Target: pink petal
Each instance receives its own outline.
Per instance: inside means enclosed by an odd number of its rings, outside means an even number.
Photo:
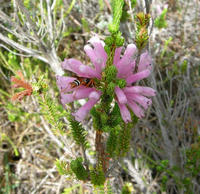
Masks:
[[[122,118],[123,119],[125,123],[131,122],[131,116],[129,111],[125,104],[120,104],[122,103],[117,102],[120,109],[120,111]]]
[[[132,75],[133,73],[133,71],[135,67],[135,61],[132,62],[128,64],[130,65],[127,65],[120,69],[120,71],[118,71],[117,77],[123,79],[124,79]]]
[[[137,104],[132,101],[128,101],[127,105],[128,103],[128,105],[132,110],[136,116],[140,118],[144,117],[144,112]]]
[[[103,62],[105,61],[101,58],[98,58],[94,50],[88,45],[87,44],[84,48],[84,50],[94,65],[95,67],[95,71],[96,69],[97,73],[101,74],[103,66],[104,66]]]
[[[75,100],[73,96],[73,94],[67,94],[61,93],[61,102],[62,104],[66,104],[74,101]]]
[[[136,50],[136,46],[133,44],[129,44],[127,47],[126,51],[125,49],[125,53],[124,55],[117,64],[116,66],[118,70],[118,74],[116,75],[120,78],[124,78],[127,77],[127,74],[131,74],[129,73],[133,71],[135,65],[134,54]]]
[[[146,69],[152,70],[150,69],[152,69],[151,62],[152,64],[152,59],[148,53],[147,51],[141,55],[140,60],[138,67],[138,72],[140,72]]]
[[[135,86],[131,86],[133,87],[125,87],[124,90],[123,88],[124,92],[129,93],[136,93],[146,96],[154,96],[156,95],[156,91],[153,89],[149,87]]]
[[[100,40],[97,36],[93,37],[87,42],[89,42],[93,45],[94,49],[94,51],[97,57],[103,60],[103,67],[105,67],[107,59],[107,54],[104,49],[104,42]]]
[[[80,77],[84,77],[91,78],[95,77],[100,79],[100,75],[92,68],[88,66],[84,65],[78,60],[72,58],[70,59],[65,59],[63,63],[62,61],[62,67],[67,70],[73,72]]]
[[[118,47],[120,48],[116,48],[114,56],[113,64],[115,65],[119,62],[121,53],[122,47]]]
[[[76,78],[70,77],[60,76],[56,76],[56,81],[57,79],[56,83],[57,81],[57,85],[59,89],[59,90],[65,92],[72,91],[70,84],[72,82],[75,80],[76,80]]]
[[[89,99],[88,102],[87,102],[75,113],[73,113],[73,115],[77,121],[81,122],[82,121],[83,121],[91,109],[97,102],[98,100],[91,98],[93,99]]]
[[[100,92],[102,91],[95,90],[97,91],[92,91],[89,95],[89,99],[92,99],[99,100],[102,93]]]
[[[146,70],[139,72],[135,74],[133,74],[126,79],[127,84],[131,84],[132,83],[143,79],[149,76],[151,72],[147,69]]]
[[[124,93],[122,89],[121,89],[117,86],[116,88],[115,86],[115,91],[117,98],[119,102],[119,103],[123,104],[127,103],[127,99],[125,94]]]
[[[99,79],[101,79],[101,74],[97,73],[97,71],[90,67],[85,65],[81,65],[79,68],[80,72],[80,75],[82,72],[83,77],[94,78],[95,77]]]
[[[95,90],[94,88],[90,88],[82,87],[84,88],[79,88],[73,92],[73,96],[75,99],[79,99],[88,98],[90,93]]]
[[[139,94],[132,94],[134,93],[130,94],[131,93],[127,94],[128,100],[129,101],[133,100],[134,101],[141,105],[144,109],[147,109],[152,103],[151,99],[145,97]]]

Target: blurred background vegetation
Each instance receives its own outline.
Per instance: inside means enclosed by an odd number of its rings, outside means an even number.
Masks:
[[[87,0],[32,0],[18,1],[2,0],[0,10],[0,148],[0,193],[119,193],[200,193],[200,96],[200,3],[196,0],[157,0],[149,1],[151,18],[149,29],[150,40],[147,46],[152,56],[154,69],[151,78],[145,83],[158,91],[152,106],[148,111],[146,117],[140,121],[132,131],[131,149],[129,153],[116,169],[103,188],[94,188],[88,183],[80,182],[69,172],[69,176],[60,176],[55,164],[56,159],[63,160],[67,169],[69,160],[78,155],[80,151],[74,143],[65,117],[66,113],[59,101],[59,96],[55,76],[56,71],[52,66],[67,58],[77,58],[88,64],[90,60],[85,57],[83,47],[92,35],[97,34],[103,39],[108,35],[107,26],[111,18],[110,0],[97,0],[93,1]],[[121,31],[125,39],[126,44],[134,42],[135,28],[135,14],[141,11],[147,12],[146,1],[126,0],[121,23]],[[10,78],[15,75],[18,71],[22,72],[26,80],[39,90],[37,95],[28,97],[19,102],[12,102],[11,98],[17,90],[12,88]],[[87,129],[87,136],[90,143],[89,154],[92,159],[94,139],[90,117],[84,124]],[[13,42],[28,48],[20,50],[18,46],[14,46]],[[18,24],[24,33],[20,35],[20,29],[14,24]],[[31,18],[27,20],[27,12]],[[48,30],[50,25],[53,30]]]

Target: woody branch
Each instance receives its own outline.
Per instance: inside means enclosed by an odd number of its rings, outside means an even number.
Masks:
[[[53,16],[53,12],[55,8],[55,0],[51,4],[50,0],[46,0],[46,6],[45,8],[43,0],[40,0],[40,8],[39,6],[40,14],[40,18],[31,14],[33,9],[39,9],[35,7],[30,10],[26,8],[21,0],[14,0],[13,4],[14,8],[14,13],[10,16],[6,14],[0,9],[0,28],[2,32],[0,35],[0,39],[2,42],[0,46],[10,51],[10,47],[18,51],[13,54],[29,57],[34,57],[50,65],[50,67],[56,75],[61,75],[64,73],[60,65],[60,62],[56,52],[57,49],[55,43],[55,39],[59,42],[62,36],[61,35],[64,29],[63,10],[59,15],[59,19],[60,25],[56,26],[57,21],[56,20],[55,13]],[[15,38],[13,39],[7,36],[8,33],[13,35]],[[43,10],[47,9],[47,13]],[[39,21],[40,19],[41,23],[36,23]],[[19,15],[20,12],[21,18]]]

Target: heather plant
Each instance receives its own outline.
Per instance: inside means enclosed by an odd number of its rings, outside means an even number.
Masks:
[[[155,26],[160,29],[162,28],[166,28],[167,26],[166,17],[168,9],[166,8],[164,8],[164,9],[160,14],[155,20]]]
[[[110,34],[105,40],[105,42],[101,41],[97,36],[93,37],[88,41],[92,46],[88,44],[84,47],[84,50],[92,62],[95,67],[86,66],[79,61],[73,58],[69,59],[65,59],[62,63],[62,68],[73,73],[75,77],[57,76],[57,84],[60,91],[61,98],[61,102],[68,112],[68,120],[70,124],[74,140],[82,148],[83,154],[83,158],[79,157],[71,161],[70,166],[71,169],[79,180],[90,181],[95,185],[103,185],[106,179],[110,175],[118,160],[126,155],[130,148],[130,144],[131,130],[137,122],[138,118],[144,117],[144,111],[153,102],[147,97],[155,96],[155,90],[149,87],[139,86],[136,83],[150,75],[151,69],[151,58],[147,51],[143,51],[148,40],[147,28],[149,23],[150,15],[142,13],[136,14],[137,22],[136,43],[137,47],[133,44],[129,44],[126,49],[123,56],[121,58],[121,52],[124,40],[119,29],[120,21],[123,9],[124,1],[117,0],[112,2],[113,19],[112,23],[108,27]],[[85,153],[87,148],[86,131],[81,123],[85,120],[88,114],[92,115],[94,133],[96,133],[95,142],[95,166],[89,162]],[[70,109],[65,105],[79,99],[88,98],[88,101],[74,113],[70,113]],[[60,170],[62,165],[57,164]]]
[[[112,1],[113,20],[108,29],[111,35],[106,38],[104,43],[97,35],[90,39],[84,49],[94,66],[92,67],[83,64],[79,61],[73,58],[64,60],[61,64],[63,69],[74,73],[74,77],[65,76],[61,76],[57,72],[57,83],[60,93],[60,101],[65,109],[64,114],[60,112],[54,104],[48,94],[48,85],[42,82],[42,78],[32,85],[25,81],[23,74],[20,72],[17,73],[19,78],[13,76],[11,79],[15,88],[24,88],[24,90],[17,93],[13,96],[13,100],[21,100],[28,95],[36,95],[41,108],[41,112],[44,112],[46,118],[53,127],[63,133],[63,124],[58,120],[65,115],[70,125],[73,138],[77,145],[81,147],[82,151],[82,157],[77,157],[70,162],[70,168],[73,172],[78,180],[89,181],[95,185],[103,185],[120,158],[124,157],[130,148],[131,130],[140,118],[144,117],[144,112],[152,103],[150,97],[155,95],[155,90],[149,87],[137,85],[139,81],[149,76],[152,69],[151,65],[152,61],[151,56],[144,49],[148,40],[148,35],[147,28],[149,23],[150,15],[141,12],[136,15],[137,23],[137,29],[135,37],[135,41],[136,45],[132,44],[128,45],[123,55],[121,53],[123,48],[124,40],[119,29],[124,3],[122,0]],[[83,122],[90,113],[92,117],[94,133],[96,133],[95,142],[95,164],[91,164],[87,157],[86,152],[88,146],[87,137],[87,133],[81,122]],[[88,97],[88,101],[74,113],[68,104]],[[62,174],[66,174],[62,164],[57,161],[56,165]],[[19,6],[23,7],[20,3]]]
[[[194,65],[199,61],[195,57],[198,53],[197,42],[193,45],[195,52],[191,54],[190,50],[177,44],[177,38],[183,38],[174,34],[181,25],[177,25],[174,30],[170,9],[160,10],[160,16],[154,20],[154,16],[151,16],[151,9],[157,6],[157,1],[114,0],[84,1],[54,0],[28,1],[14,0],[9,8],[0,8],[0,38],[1,42],[0,59],[1,86],[0,91],[0,115],[6,122],[0,125],[0,136],[4,142],[8,142],[15,156],[22,151],[22,162],[16,172],[11,168],[10,153],[0,154],[0,165],[2,154],[4,159],[3,166],[4,175],[1,176],[2,169],[0,167],[0,185],[3,185],[1,192],[11,192],[18,186],[24,193],[24,188],[32,187],[31,193],[41,192],[42,188],[46,193],[57,192],[71,193],[76,192],[83,193],[89,190],[94,193],[157,193],[161,192],[172,193],[198,193],[200,189],[199,184],[199,129],[196,123],[198,118],[198,94],[199,68]],[[12,178],[15,173],[19,175],[19,183]],[[24,186],[22,177],[26,177],[30,182]],[[187,42],[185,31],[180,31],[184,36],[183,45]],[[28,171],[28,164],[32,164],[34,170]],[[9,124],[13,135],[7,134]],[[154,31],[153,26],[164,29]],[[49,178],[54,183],[49,187]],[[165,17],[168,12],[171,17]],[[167,34],[162,37],[163,31]],[[44,147],[48,152],[43,152]],[[98,3],[99,9],[95,9]]]

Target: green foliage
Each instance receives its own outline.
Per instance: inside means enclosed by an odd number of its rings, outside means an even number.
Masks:
[[[61,194],[69,194],[73,193],[73,191],[77,189],[79,186],[80,188],[80,189],[79,193],[83,193],[83,192],[80,186],[82,185],[80,184],[73,184],[73,186],[66,188],[65,188],[63,193]]]
[[[104,113],[100,115],[101,118],[101,122],[103,126],[107,123],[108,118],[107,114]]]
[[[124,88],[126,85],[127,84],[125,79],[118,79],[117,82],[117,86],[118,84],[119,88]]]
[[[137,4],[137,0],[131,0],[131,7],[134,8]]]
[[[139,33],[136,32],[135,40],[137,48],[141,50],[145,47],[149,38],[147,30],[144,28],[143,27],[142,31],[138,32]]]
[[[98,167],[98,168],[91,170],[90,173],[91,183],[96,186],[100,186],[104,184],[105,180],[105,175],[101,167]]]
[[[106,81],[109,82],[113,81],[116,77],[117,73],[117,69],[114,65],[110,65],[105,68],[105,73]]]
[[[14,192],[16,187],[20,186],[19,185],[18,180],[17,182],[17,178],[11,170],[11,167],[10,166],[8,153],[6,152],[3,156],[3,165],[4,169],[3,178],[0,179],[0,185],[1,185],[0,189],[0,193],[10,194]]]
[[[156,171],[162,172],[168,168],[169,161],[167,160],[162,160],[159,165],[157,165],[156,169],[158,170]]]
[[[57,159],[56,158],[55,164],[60,175],[66,175],[70,173],[69,169],[67,169],[67,163],[65,161],[61,161]]]
[[[150,15],[149,14],[145,14],[141,12],[136,15],[136,26],[137,26],[135,38],[136,45],[139,50],[141,50],[145,47],[147,43],[149,38],[147,29],[149,24],[150,19]]]
[[[101,117],[98,111],[97,112],[97,108],[93,107],[90,112],[92,116],[93,120],[93,125],[94,129],[101,129],[102,128]]]
[[[127,153],[129,151],[130,147],[131,132],[132,124],[128,123],[130,124],[123,123],[123,127],[121,127],[121,128],[118,135],[117,146],[116,151],[117,149],[117,155],[120,157],[124,157]]]
[[[107,153],[110,155],[108,156],[113,158],[116,154],[117,142],[117,140],[119,131],[121,128],[119,125],[114,128],[110,130],[109,136],[106,143],[106,153]]]
[[[187,70],[188,65],[188,61],[186,60],[185,60],[181,63],[180,67],[181,69],[181,73],[185,73]]]
[[[10,52],[4,51],[3,53],[0,48],[0,64],[2,65],[1,69],[3,67],[8,70],[12,72],[13,73],[14,73],[20,69],[19,62],[19,57],[18,57]]]
[[[121,116],[119,107],[117,103],[115,101],[115,104],[112,111],[111,112],[109,116],[108,125],[112,127],[113,128],[120,124],[122,121],[123,123]]]
[[[75,158],[77,159],[71,161],[70,167],[72,171],[73,171],[76,176],[78,180],[87,180],[89,175],[89,174],[84,167],[82,163],[83,160],[80,156],[79,158]]]
[[[130,14],[128,13],[129,9],[128,10],[129,4],[129,2],[125,1],[123,8],[123,10],[121,18],[121,22],[126,22],[129,18],[130,20]],[[131,8],[134,9],[137,3],[137,0],[131,0]]]
[[[4,141],[6,141],[10,144],[14,151],[15,156],[19,156],[19,153],[17,148],[13,141],[8,137],[10,136],[8,136],[4,133],[0,133],[0,144]]]
[[[168,37],[170,38],[166,40],[164,44],[164,49],[163,49],[161,54],[161,58],[163,58],[163,56],[164,56],[166,51],[167,51],[169,43],[172,43],[170,42],[174,39],[172,37]]]
[[[100,11],[103,11],[104,7],[104,0],[98,0],[99,6]]]
[[[121,194],[131,194],[132,189],[132,185],[128,183],[124,184],[124,185],[122,189]]]
[[[167,27],[166,16],[168,10],[167,9],[166,7],[162,12],[161,15],[156,18],[154,24],[157,28],[161,29],[162,28],[166,28]]]
[[[87,142],[86,137],[86,132],[84,128],[82,127],[81,123],[76,121],[73,116],[69,113],[67,113],[67,118],[70,124],[71,129],[73,137],[73,138],[75,141],[77,145],[83,146],[84,149],[86,149]]]
[[[40,111],[44,116],[47,121],[51,124],[52,128],[52,130],[56,133],[64,134],[65,124],[60,120],[65,116],[66,112],[58,103],[54,101],[50,95],[49,91],[49,87],[47,83],[47,78],[43,78],[48,75],[44,75],[39,78],[38,82],[32,84],[33,90],[33,95],[37,97],[41,109]]]
[[[200,170],[200,164],[199,166],[200,162],[200,137],[199,140],[190,147],[192,148],[187,149],[186,153],[187,157],[186,167],[189,172],[190,172],[193,177],[197,176],[199,174]]]
[[[116,85],[114,82],[110,82],[109,84],[108,82],[107,90],[106,91],[108,95],[113,97],[115,93],[114,93]]]
[[[26,122],[26,118],[27,118],[29,114],[24,111],[24,110],[10,102],[8,102],[6,108],[7,113],[9,121],[14,122],[16,122],[21,121]]]
[[[89,24],[88,23],[86,19],[84,18],[81,19],[82,23],[82,27],[85,32],[90,32]]]
[[[56,104],[48,94],[44,96],[43,96],[44,98],[41,97],[39,100],[40,105],[41,109],[41,111],[43,114],[46,120],[48,120],[49,124],[51,124],[52,128],[52,129],[56,134],[59,130],[60,134],[64,134],[64,123],[60,121],[61,117],[62,119],[64,115],[59,106],[59,105]]]
[[[64,13],[64,17],[67,17],[70,13],[74,6],[76,2],[76,0],[72,0],[70,5],[66,12]]]
[[[124,3],[124,0],[112,0],[112,4],[111,2],[113,15],[113,20],[112,24],[109,25],[109,31],[111,34],[115,33],[119,30],[120,20],[122,15],[122,11]]]

